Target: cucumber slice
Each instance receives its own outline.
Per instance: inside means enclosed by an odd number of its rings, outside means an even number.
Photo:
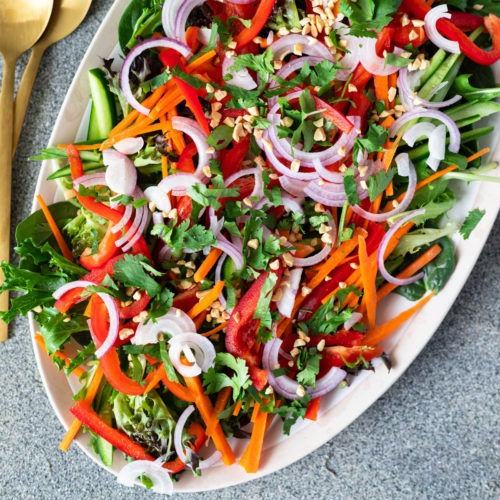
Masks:
[[[112,466],[113,462],[113,457],[114,447],[110,443],[100,436],[96,436],[96,442],[95,446],[96,450],[102,461],[105,466]],[[111,426],[112,420],[112,410],[108,411],[104,411],[99,414],[102,419]]]
[[[88,75],[89,79],[92,102],[88,132],[88,141],[100,141],[106,138],[116,123],[116,107],[113,95],[109,89],[105,74],[101,68],[96,68],[89,71]]]

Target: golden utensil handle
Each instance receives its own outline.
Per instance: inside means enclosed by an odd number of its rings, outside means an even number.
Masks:
[[[45,50],[44,46],[35,45],[32,50],[29,61],[23,73],[17,92],[14,105],[14,115],[12,156],[14,156],[22,129],[30,98],[40,62]]]
[[[13,110],[15,67],[16,59],[4,58],[4,64],[2,88],[0,98],[0,198],[2,209],[2,213],[0,217],[0,261],[9,261],[10,245],[10,225],[11,203],[12,149]],[[0,295],[0,310],[5,311],[9,308],[8,292],[5,292]],[[0,320],[0,341],[5,341],[8,336],[8,325]],[[2,274],[0,277],[2,283],[4,278]]]

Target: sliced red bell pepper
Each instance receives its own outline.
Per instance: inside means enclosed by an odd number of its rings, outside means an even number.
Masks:
[[[204,132],[208,135],[210,134],[210,130],[209,123],[205,115],[202,107],[199,100],[198,95],[196,91],[193,87],[183,80],[175,76],[174,75],[173,79],[181,91],[186,100],[187,105],[195,117],[196,120]]]
[[[484,17],[484,24],[492,39],[492,50],[488,51],[479,47],[472,41],[467,36],[463,31],[450,20],[440,18],[436,24],[439,33],[450,40],[458,42],[462,53],[475,62],[482,65],[491,65],[500,59],[500,18],[492,14]],[[424,0],[403,0],[406,11],[418,18],[422,20],[431,8]]]
[[[129,319],[134,317],[140,314],[148,305],[150,301],[150,298],[145,291],[142,291],[139,299],[134,301],[129,305],[123,306],[119,304],[119,315],[120,319]]]
[[[105,377],[112,387],[125,394],[132,395],[140,395],[144,394],[147,384],[142,385],[129,377],[122,371],[118,354],[116,348],[112,346],[100,359],[100,364]],[[105,340],[108,334],[109,316],[106,308],[103,302],[98,296],[93,296],[91,303],[91,316],[90,320],[92,337],[98,349]]]
[[[321,400],[321,397],[320,397],[312,399],[307,405],[306,412],[304,418],[315,421],[317,420],[319,412]]]
[[[349,134],[354,126],[354,124],[342,113],[323,100],[316,96],[314,96],[315,103],[317,109],[323,109],[322,113],[321,113],[323,117],[332,123],[341,131],[345,134]]]
[[[256,386],[263,387],[267,381],[267,376],[263,373],[258,371],[261,358],[262,344],[258,343],[256,337],[260,324],[260,319],[254,319],[254,315],[260,298],[264,284],[269,274],[264,270],[240,299],[234,309],[228,321],[226,332],[226,347],[227,351],[237,357],[244,359],[249,367],[257,367],[250,373],[255,378]],[[283,267],[281,264],[278,269],[272,272],[278,276],[275,288],[279,285],[279,281],[283,271]]]
[[[259,33],[266,23],[274,7],[276,0],[261,0],[253,17],[250,27],[243,29],[234,39],[237,43],[237,48],[240,49],[252,41]]]
[[[85,268],[89,270],[102,267],[105,263],[115,256],[120,252],[120,248],[115,245],[116,241],[121,237],[120,232],[114,233],[111,230],[112,225],[109,225],[107,231],[98,246],[98,251],[94,254],[87,254],[85,251],[80,257],[80,264]]]
[[[250,140],[249,136],[241,138],[238,143],[233,141],[231,149],[222,150],[220,155],[221,159],[221,168],[223,177],[226,179],[241,169],[241,165],[248,153],[250,148]]]
[[[199,299],[196,295],[199,290],[200,286],[198,285],[186,290],[182,291],[176,294],[173,300],[173,307],[180,309],[185,312],[188,312],[195,304],[199,302]]]
[[[193,158],[197,153],[197,149],[196,144],[190,142],[184,149],[180,155],[178,160],[176,163],[176,169],[182,172],[193,173],[195,172],[195,168]]]
[[[181,56],[178,51],[172,49],[168,49],[161,50],[158,57],[164,66],[170,68],[175,67],[181,61]]]
[[[382,347],[371,348],[364,346],[345,347],[343,346],[333,346],[325,348],[322,352],[322,358],[320,362],[320,370],[318,377],[323,376],[331,367],[342,367],[346,365],[346,363],[355,363],[362,357],[365,361],[369,361],[379,356],[384,352]]]
[[[128,435],[121,431],[114,428],[102,419],[92,408],[89,404],[82,400],[78,400],[70,409],[70,412],[84,425],[111,444],[116,448],[135,460],[142,460],[155,461],[156,459],[144,449],[144,447],[132,440]],[[194,437],[194,442],[190,447],[196,452],[200,450],[206,439],[206,434],[201,424],[197,422],[193,422],[188,428],[188,433]],[[174,460],[163,464],[163,467],[173,474],[179,472],[185,468],[185,463],[178,457]]]
[[[457,11],[451,12],[451,17],[450,21],[456,26],[460,29],[464,31],[472,31],[484,25],[484,18],[478,15],[473,14],[465,12]]]

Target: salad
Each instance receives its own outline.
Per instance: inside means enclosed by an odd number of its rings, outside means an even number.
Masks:
[[[117,35],[122,56],[88,72],[91,99],[86,140],[44,149],[36,159],[53,161],[56,166],[48,179],[57,183],[65,200],[50,204],[38,195],[39,207],[15,230],[19,265],[2,263],[5,279],[1,289],[17,292],[2,320],[32,313],[39,327],[35,339],[59,367],[82,384],[69,411],[75,418],[59,446],[66,451],[81,430],[91,433],[93,449],[107,467],[120,452],[130,460],[117,477],[120,483],[132,486],[137,479],[159,493],[171,493],[182,474],[202,475],[209,466],[238,464],[250,474],[257,472],[268,427],[278,419],[287,435],[299,419],[317,420],[324,395],[345,389],[358,374],[381,362],[392,366],[384,341],[442,289],[456,266],[452,235],[468,238],[485,213],[475,208],[461,221],[448,216],[457,199],[452,181],[499,181],[488,173],[498,165],[482,161],[490,151],[477,142],[493,130],[478,121],[500,111],[492,66],[500,57],[500,13],[497,3],[471,4],[467,2],[278,0],[220,2],[213,0],[132,0],[121,17]],[[389,293],[398,293],[410,301],[404,311],[383,322],[376,318],[381,303]],[[235,452],[237,439],[245,443],[242,455]]]

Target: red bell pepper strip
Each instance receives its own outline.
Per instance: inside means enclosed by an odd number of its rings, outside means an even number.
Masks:
[[[341,346],[326,347],[322,352],[322,358],[320,362],[320,371],[317,377],[321,377],[333,367],[342,367],[346,365],[346,363],[355,363],[362,357],[366,362],[380,356],[383,352],[383,348],[381,347],[372,348],[364,346],[345,347]]]
[[[317,109],[323,109],[322,113],[321,113],[323,117],[332,123],[341,131],[345,134],[349,134],[354,126],[354,124],[343,114],[329,104],[318,97],[314,95],[314,98]]]
[[[78,400],[70,409],[71,413],[84,425],[128,456],[137,460],[142,460],[155,461],[156,459],[145,450],[144,447],[132,440],[128,435],[121,431],[114,428],[106,422],[94,411],[90,405],[82,400]],[[188,433],[193,436],[195,440],[191,447],[196,453],[201,448],[206,439],[206,435],[201,424],[197,422],[193,422],[188,428]],[[163,464],[163,467],[173,474],[179,472],[185,468],[185,463],[178,457],[174,460]]]
[[[465,12],[453,11],[451,13],[451,17],[450,21],[456,26],[460,29],[464,31],[472,31],[484,25],[484,18],[478,15],[473,14]]]
[[[321,397],[318,397],[313,399],[309,402],[307,406],[306,411],[304,418],[311,420],[316,421],[318,417],[320,406],[321,401]]]
[[[192,112],[203,131],[208,135],[210,134],[209,122],[205,116],[203,109],[199,101],[198,95],[193,87],[186,82],[179,78],[174,75],[173,79],[181,91],[186,101],[187,105]]]
[[[450,40],[458,42],[462,53],[475,62],[482,65],[491,65],[500,59],[500,18],[492,14],[484,17],[484,24],[492,39],[492,51],[487,51],[482,49],[469,39],[465,33],[450,20],[440,18],[436,24],[438,30],[442,35]],[[424,19],[425,15],[430,11],[431,7],[423,0],[403,0],[405,9],[409,13],[420,19]]]
[[[237,48],[240,49],[252,41],[258,34],[265,25],[274,7],[276,0],[261,0],[261,1],[252,19],[251,25],[243,30],[234,38],[237,43]]]
[[[102,266],[113,257],[117,255],[121,249],[114,244],[121,236],[119,232],[113,233],[111,230],[112,225],[110,224],[103,238],[99,243],[98,250],[95,254],[88,254],[85,250],[80,257],[80,264],[85,268],[90,270],[91,269],[98,268]]]
[[[136,316],[144,310],[145,310],[148,305],[150,301],[150,298],[145,291],[142,291],[139,299],[134,301],[129,305],[124,306],[118,305],[119,311],[119,315],[120,319],[128,319],[132,318]]]
[[[241,138],[239,142],[235,142],[233,141],[231,149],[225,149],[220,156],[221,158],[221,169],[223,177],[226,179],[235,173],[241,170],[241,165],[248,153],[250,148],[250,139],[248,136]]]
[[[116,390],[125,394],[132,395],[140,395],[144,394],[147,382],[143,385],[133,380],[124,373],[121,368],[118,353],[115,347],[111,347],[100,359],[100,364],[106,379]],[[91,302],[91,319],[90,317],[91,333],[96,347],[99,348],[107,337],[109,318],[106,307],[102,301],[98,296],[94,296]]]
[[[197,148],[195,143],[189,143],[184,149],[180,155],[178,160],[175,165],[176,170],[188,173],[195,173],[195,168],[193,160],[193,157],[198,153]]]

